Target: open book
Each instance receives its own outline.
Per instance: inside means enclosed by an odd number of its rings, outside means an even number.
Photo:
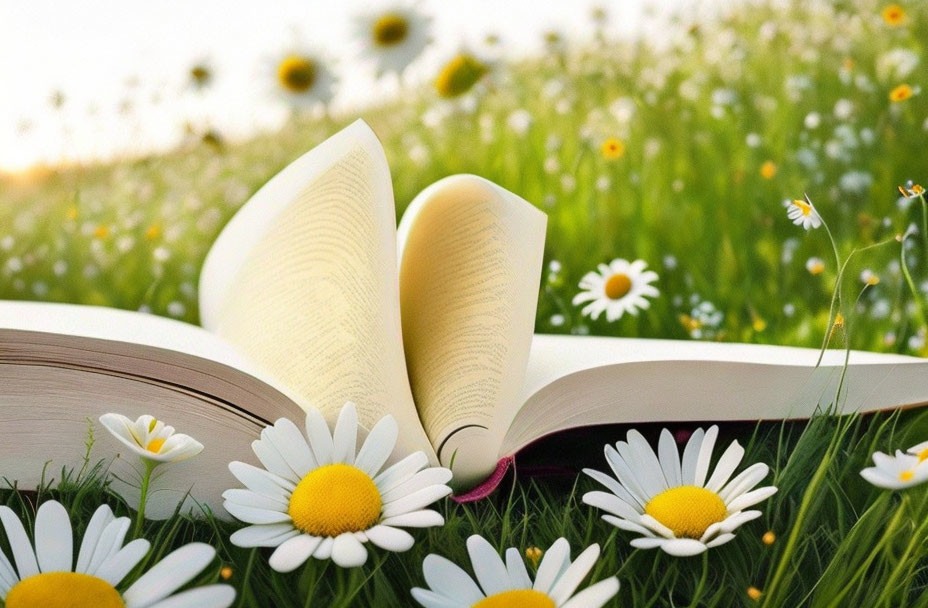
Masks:
[[[390,173],[380,143],[367,125],[359,120],[292,163],[257,192],[228,223],[209,253],[201,272],[200,297],[202,328],[141,313],[63,304],[0,302],[0,424],[7,440],[0,443],[4,476],[24,487],[37,484],[47,461],[54,476],[61,466],[80,465],[88,421],[110,410],[134,417],[148,412],[200,440],[206,449],[192,461],[165,467],[148,511],[167,516],[185,492],[221,512],[220,492],[236,485],[226,466],[230,460],[256,462],[249,446],[264,426],[283,416],[302,423],[304,408],[313,404],[331,418],[347,399],[357,402],[361,424],[367,428],[386,413],[396,416],[401,430],[396,456],[422,449],[434,460],[452,468],[457,489],[464,492],[485,480],[507,459],[538,438],[572,427],[625,422],[775,419],[810,416],[818,406],[832,404],[845,353],[829,352],[819,367],[817,350],[736,344],[565,336],[532,336],[543,258],[546,216],[521,198],[477,176],[450,176],[425,189],[410,205],[397,229]],[[928,361],[905,356],[852,352],[842,411],[865,411],[928,403]],[[119,448],[97,429],[96,457],[114,454]]]

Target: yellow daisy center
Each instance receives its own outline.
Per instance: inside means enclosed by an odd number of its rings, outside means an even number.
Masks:
[[[145,449],[151,453],[158,454],[165,443],[166,439],[162,438],[157,438],[150,441]]]
[[[711,524],[723,521],[727,515],[727,509],[724,503],[716,493],[702,487],[690,486],[681,486],[666,490],[652,498],[645,507],[645,512],[672,531],[676,537],[699,539]]]
[[[928,459],[928,448],[925,448],[917,453],[916,455],[920,463]]]
[[[556,604],[547,594],[535,590],[527,589],[520,589],[518,590],[510,590],[492,595],[481,600],[472,606],[473,608],[555,608]]]
[[[435,82],[436,90],[441,97],[448,98],[456,97],[469,91],[483,76],[487,70],[487,66],[469,54],[461,54],[450,61],[440,72]]]
[[[882,15],[885,22],[890,25],[899,25],[905,20],[906,16],[904,9],[900,6],[896,4],[892,4],[883,9]]]
[[[374,24],[372,30],[374,40],[377,45],[386,47],[396,45],[401,43],[407,38],[409,26],[408,21],[403,16],[396,14],[387,14],[380,17]]]
[[[902,481],[910,481],[914,476],[914,472],[910,470],[902,471],[899,475],[899,479]]]
[[[605,284],[604,290],[607,297],[613,300],[618,300],[625,296],[630,292],[632,285],[632,281],[628,275],[621,273],[617,273],[609,277]]]
[[[317,69],[316,64],[312,59],[295,55],[291,55],[284,58],[278,66],[277,75],[279,84],[287,91],[296,94],[303,93],[311,89],[316,79],[316,73]]]
[[[288,512],[296,527],[306,533],[314,536],[333,537],[346,532],[354,532],[366,530],[376,524],[379,518],[382,505],[381,495],[370,476],[354,466],[340,463],[323,466],[310,472],[299,483],[291,496]]]
[[[803,215],[807,216],[811,215],[812,210],[812,206],[806,202],[798,199],[793,201],[793,204],[798,208],[799,208]]]
[[[97,608],[124,608],[125,604],[121,596],[112,585],[102,579],[85,574],[72,572],[48,572],[29,577],[15,584],[8,593],[5,604],[6,608],[79,608],[90,606]]]

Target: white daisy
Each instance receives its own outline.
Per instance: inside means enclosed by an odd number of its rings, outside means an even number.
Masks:
[[[158,463],[177,462],[195,456],[203,450],[203,445],[188,435],[175,433],[175,429],[149,415],[144,415],[133,421],[125,416],[113,413],[106,413],[98,419],[110,433],[142,459]]]
[[[277,547],[270,559],[270,566],[280,572],[291,572],[312,556],[318,559],[329,559],[343,567],[356,567],[365,563],[368,554],[363,544],[369,541],[384,550],[399,552],[408,550],[414,544],[414,538],[400,527],[422,528],[442,525],[444,521],[440,514],[425,507],[450,494],[451,470],[442,467],[427,468],[429,458],[422,452],[416,452],[381,471],[394,448],[399,430],[393,416],[386,416],[375,425],[359,450],[355,451],[358,429],[357,411],[350,401],[342,408],[332,435],[321,413],[313,408],[307,412],[306,439],[293,422],[283,418],[264,430],[252,447],[265,469],[239,462],[230,463],[230,470],[248,489],[228,489],[224,494],[226,511],[251,525],[231,535],[232,544],[243,547]]]
[[[787,207],[788,218],[796,225],[802,226],[806,230],[819,228],[822,224],[822,219],[809,199],[805,200],[796,199],[791,201],[787,201],[783,204]]]
[[[641,260],[630,262],[624,259],[615,259],[608,265],[601,263],[598,267],[599,272],[589,272],[580,281],[579,286],[582,291],[573,298],[573,304],[577,305],[588,302],[580,312],[596,320],[604,310],[609,322],[620,319],[626,312],[636,317],[639,310],[649,308],[650,304],[646,297],[655,297],[659,295],[658,289],[651,284],[659,278],[655,272],[646,269],[647,263]]]
[[[922,483],[928,480],[928,465],[925,461],[928,456],[928,442],[913,446],[907,454],[897,449],[895,457],[879,452],[875,452],[872,457],[875,466],[861,470],[861,476],[874,486],[886,489],[895,490],[908,488]]]
[[[584,469],[585,473],[605,486],[610,492],[592,491],[583,495],[583,502],[608,512],[602,519],[622,529],[644,535],[631,541],[631,545],[642,549],[659,547],[671,555],[682,556],[695,555],[734,539],[733,531],[742,524],[761,516],[761,511],[745,509],[758,503],[775,493],[777,488],[771,486],[753,489],[770,471],[766,464],[756,463],[730,479],[745,453],[736,440],[723,453],[712,474],[708,476],[712,454],[719,427],[713,426],[707,431],[698,428],[689,439],[681,460],[676,443],[667,428],[661,432],[657,456],[642,435],[634,429],[628,432],[626,441],[618,441],[615,448],[605,445],[605,457],[616,478],[595,470]]]
[[[328,105],[334,95],[335,77],[328,67],[326,60],[319,54],[303,50],[286,51],[275,59],[272,65],[274,85],[273,89],[282,100],[295,107],[312,107],[318,104]]]
[[[171,595],[199,574],[215,558],[215,549],[203,543],[191,543],[172,552],[145,573],[122,593],[115,588],[133,570],[149,551],[150,543],[140,538],[123,545],[130,523],[127,517],[116,518],[108,506],[99,506],[85,530],[75,564],[73,552],[73,533],[67,510],[57,501],[47,501],[40,506],[35,517],[34,548],[21,521],[11,509],[0,505],[0,516],[13,559],[13,563],[0,551],[0,597],[8,608],[91,606],[95,608],[225,608],[233,603],[236,591],[230,586],[221,584],[207,585]]]
[[[614,576],[598,582],[575,594],[577,588],[593,567],[600,553],[599,544],[591,545],[571,563],[569,543],[560,537],[545,553],[537,569],[534,583],[529,575],[522,557],[516,548],[507,549],[504,562],[491,544],[478,534],[467,539],[467,547],[477,582],[464,570],[446,558],[433,554],[428,555],[423,562],[423,574],[429,589],[415,588],[410,590],[415,600],[426,608],[499,608],[511,606],[522,608],[598,608],[604,605],[618,592],[619,582]]]
[[[417,5],[400,4],[383,10],[364,14],[355,18],[355,27],[358,38],[363,42],[362,56],[373,61],[376,66],[377,77],[390,72],[400,74],[420,55],[430,42],[429,30],[431,25],[431,18],[418,10]]]

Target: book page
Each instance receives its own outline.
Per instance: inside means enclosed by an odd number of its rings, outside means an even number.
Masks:
[[[359,120],[291,164],[259,191],[228,224],[207,256],[201,279],[201,311],[204,327],[216,333],[288,388],[319,409],[332,421],[346,400],[357,403],[360,423],[369,430],[382,415],[393,414],[402,428],[398,444],[405,451],[422,449],[432,456],[432,449],[421,427],[409,387],[403,352],[396,265],[395,210],[389,171],[380,143],[367,125]]]
[[[458,485],[479,481],[495,467],[497,448],[518,404],[534,324],[542,262],[546,216],[524,200],[477,176],[462,175],[445,178],[422,192],[410,206],[398,229],[401,253],[400,278],[402,325],[410,382],[423,425],[443,465],[451,465]]]
[[[824,409],[833,404],[846,355],[845,350],[828,350],[818,368],[819,349],[714,342],[538,335],[533,341],[524,390],[521,399],[524,404],[508,429],[499,457],[511,455],[533,441],[560,430],[590,425],[645,422],[732,421],[808,418],[820,407]],[[852,351],[839,403],[842,414],[928,404],[928,360],[900,355]]]

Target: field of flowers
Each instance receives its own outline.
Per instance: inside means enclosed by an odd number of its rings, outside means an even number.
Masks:
[[[411,88],[404,100],[362,112],[387,148],[399,214],[420,189],[450,173],[477,173],[521,195],[548,213],[546,268],[536,324],[537,331],[755,342],[819,347],[828,335],[839,346],[927,356],[928,242],[925,201],[913,183],[928,181],[924,150],[928,129],[926,51],[928,7],[912,1],[901,7],[868,0],[840,1],[752,2],[710,20],[669,22],[659,41],[613,41],[601,36],[577,46],[550,32],[545,56],[517,63],[490,60],[477,52],[453,59],[434,82]],[[290,575],[271,571],[267,549],[240,549],[227,540],[239,524],[183,516],[143,526],[156,558],[194,539],[216,546],[219,556],[197,582],[224,580],[237,588],[237,605],[411,606],[410,588],[426,586],[421,569],[426,554],[437,552],[468,569],[465,538],[478,532],[501,551],[514,546],[532,567],[558,537],[568,538],[574,556],[595,542],[603,548],[586,584],[616,575],[620,584],[615,606],[928,606],[928,493],[924,484],[896,493],[874,487],[859,476],[875,451],[904,450],[928,438],[928,415],[916,411],[848,419],[817,417],[808,423],[722,428],[719,447],[737,438],[745,448],[744,464],[767,463],[777,493],[758,506],[764,515],[740,527],[734,541],[686,559],[628,545],[634,534],[608,524],[580,497],[599,486],[583,475],[573,484],[520,481],[490,500],[470,505],[438,502],[446,524],[417,532],[412,550],[399,554],[373,551],[365,566],[348,570],[313,558]],[[111,163],[34,172],[0,180],[0,299],[44,300],[116,306],[196,322],[198,269],[215,235],[252,193],[286,164],[355,118],[295,112],[282,131],[231,143],[213,130],[198,131],[175,152]],[[585,274],[615,259],[643,260],[657,275],[648,309],[613,320],[587,317],[573,301]],[[133,516],[128,507],[105,493],[103,470],[93,469],[28,499],[59,498],[80,530],[104,500],[120,515]],[[809,203],[827,224],[803,229],[787,215]],[[22,494],[3,493],[14,512],[30,519],[34,509]],[[645,434],[656,447],[659,429],[647,429]]]

